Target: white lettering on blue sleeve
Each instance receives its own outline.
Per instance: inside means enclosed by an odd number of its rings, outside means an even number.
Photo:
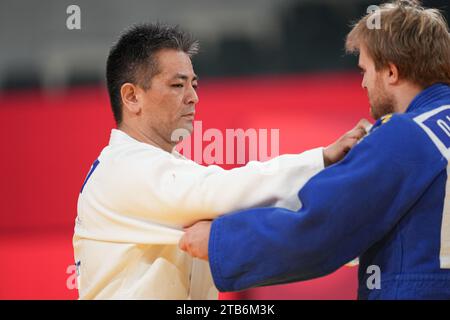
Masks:
[[[446,105],[441,107],[420,115],[413,119],[423,129],[447,160],[447,163],[450,163],[450,106]],[[440,267],[443,269],[450,269],[450,165],[447,165],[447,177],[445,195],[442,217],[441,236],[440,259]]]

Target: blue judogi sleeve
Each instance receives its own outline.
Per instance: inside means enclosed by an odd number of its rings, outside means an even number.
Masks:
[[[236,291],[256,286],[284,283],[309,279],[329,274],[358,256],[387,234],[423,194],[437,176],[446,168],[447,162],[414,120],[404,115],[394,115],[390,121],[380,126],[353,148],[344,160],[326,169],[311,179],[298,194],[303,206],[299,212],[278,208],[259,208],[241,211],[220,217],[213,222],[209,242],[209,257],[212,274],[217,288],[222,291]]]

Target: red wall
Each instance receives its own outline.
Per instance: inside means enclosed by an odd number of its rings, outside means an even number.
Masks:
[[[0,130],[2,152],[0,159],[2,171],[0,213],[0,298],[50,299],[69,299],[78,297],[76,291],[67,289],[67,267],[73,263],[71,241],[78,193],[89,168],[103,146],[108,142],[110,130],[114,125],[105,89],[93,87],[89,88],[77,88],[45,95],[38,92],[18,92],[0,93],[0,116],[3,121]],[[212,80],[203,80],[200,85],[196,120],[203,121],[203,130],[210,128],[226,129],[231,128],[280,129],[280,153],[293,153],[329,143],[351,128],[362,117],[368,117],[368,103],[364,92],[360,87],[360,77],[352,74],[318,74],[314,75]],[[356,269],[344,268],[331,275],[321,279],[296,284],[263,288],[244,293],[240,297],[263,298],[353,299],[356,295]]]

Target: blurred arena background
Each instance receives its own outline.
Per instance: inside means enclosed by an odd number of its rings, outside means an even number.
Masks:
[[[93,160],[108,142],[110,130],[114,124],[104,83],[105,63],[109,48],[124,28],[134,23],[158,21],[181,25],[201,40],[201,52],[194,60],[194,67],[201,79],[199,91],[200,102],[197,108],[197,119],[202,121],[203,129],[216,128],[223,130],[230,128],[280,129],[280,153],[293,153],[329,143],[353,126],[362,117],[369,117],[367,97],[360,87],[361,76],[356,71],[356,58],[344,55],[344,39],[351,22],[365,13],[368,7],[381,1],[351,0],[233,0],[223,1],[201,0],[131,0],[127,1],[49,0],[38,1],[0,0],[0,116],[5,122],[0,126],[2,178],[0,184],[0,299],[77,299],[77,291],[70,286],[73,260],[72,237],[78,193]],[[221,298],[262,299],[356,299],[357,268],[344,267],[333,274],[320,279],[294,284],[261,288],[221,296]],[[67,6],[77,4],[81,10],[81,30],[67,30]],[[423,4],[444,10],[449,18],[450,5],[448,0],[429,0]]]

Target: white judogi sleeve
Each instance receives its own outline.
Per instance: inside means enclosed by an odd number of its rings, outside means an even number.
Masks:
[[[148,222],[182,228],[200,220],[213,219],[222,214],[240,209],[264,206],[277,206],[295,210],[301,206],[297,193],[306,182],[324,167],[322,147],[296,155],[283,155],[265,162],[250,162],[245,166],[229,170],[225,170],[215,165],[203,166],[175,154],[171,154],[160,149],[137,141],[118,130],[113,130],[111,145],[104,149],[99,158],[98,166],[86,183],[84,190],[80,197],[92,198],[87,203],[109,207],[111,211],[104,213],[111,219],[128,228],[134,234],[129,237],[136,241],[136,224]],[[118,241],[122,240],[125,234],[121,232],[116,235]],[[111,240],[111,232],[107,229],[108,239]],[[82,214],[79,218],[83,220]]]

